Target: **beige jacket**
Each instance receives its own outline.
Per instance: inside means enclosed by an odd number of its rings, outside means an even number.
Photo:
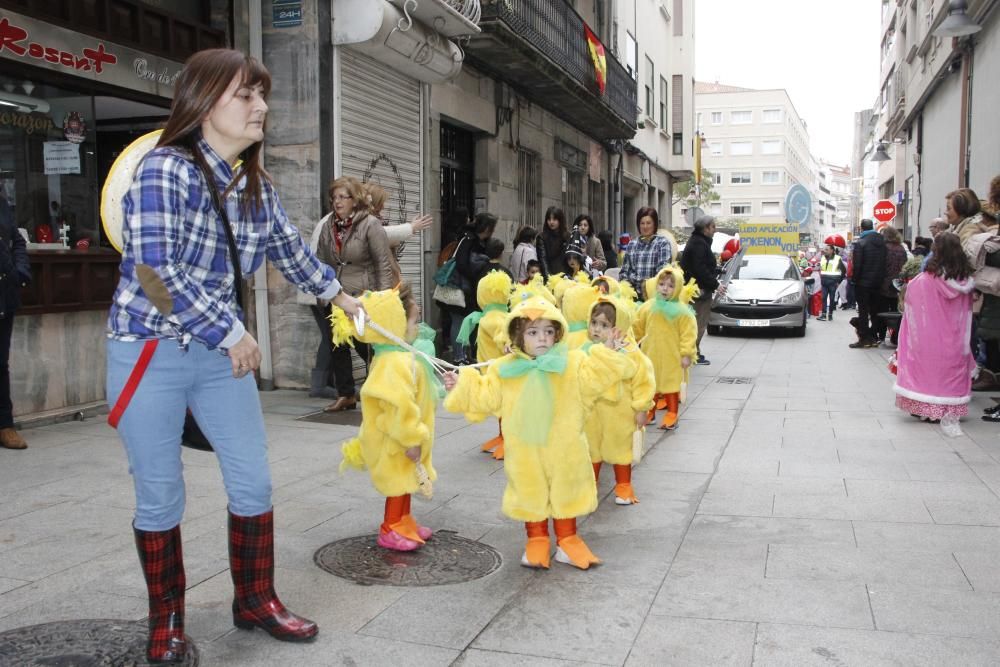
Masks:
[[[316,254],[321,261],[330,265],[337,273],[337,277],[346,293],[356,296],[367,290],[379,291],[393,287],[393,272],[389,242],[382,224],[372,216],[360,214],[356,217],[351,228],[345,234],[341,251],[337,252],[333,231],[333,219],[332,214],[323,218],[317,227],[318,240]]]
[[[974,235],[990,231],[995,231],[996,226],[991,224],[992,220],[985,217],[981,212],[964,219],[956,225],[950,230],[958,235],[963,245]]]

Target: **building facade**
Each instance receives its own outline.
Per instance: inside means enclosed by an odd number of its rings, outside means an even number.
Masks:
[[[625,143],[621,169],[622,179],[621,208],[626,230],[634,235],[636,211],[647,206],[658,209],[661,227],[672,227],[682,221],[673,219],[672,197],[675,183],[694,178],[694,78],[695,4],[693,0],[644,0],[636,3],[618,2],[615,19],[613,49],[638,85],[638,127],[634,137]]]
[[[810,156],[808,130],[785,90],[758,90],[698,82],[696,86],[696,121],[702,136],[702,165],[712,174],[714,189],[720,196],[719,200],[708,204],[707,212],[727,222],[755,220],[785,220],[784,199],[788,188],[798,183],[813,191],[816,184]]]
[[[878,116],[874,148],[882,147],[890,159],[879,162],[875,186],[878,198],[892,197],[900,210],[895,224],[909,240],[918,235],[928,236],[928,222],[944,212],[946,193],[959,187],[971,187],[984,199],[990,180],[1000,172],[1000,122],[995,111],[1000,100],[996,82],[1000,72],[1000,13],[994,0],[970,0],[965,14],[979,31],[961,38],[935,35],[950,13],[948,0],[913,0],[906,2],[882,2],[881,85],[874,111]]]

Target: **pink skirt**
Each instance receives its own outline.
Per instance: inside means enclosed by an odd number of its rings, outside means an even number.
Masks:
[[[947,416],[953,416],[957,418],[963,417],[968,415],[968,404],[949,405],[932,404],[896,395],[896,407],[910,414],[931,419],[939,420]]]

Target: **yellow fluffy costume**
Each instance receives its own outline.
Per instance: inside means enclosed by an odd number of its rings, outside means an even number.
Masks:
[[[413,352],[404,349],[369,326],[357,339],[373,345],[374,353],[365,382],[360,393],[363,419],[358,436],[343,444],[344,465],[368,469],[373,485],[379,493],[387,497],[386,518],[379,539],[391,530],[414,542],[421,543],[423,532],[409,514],[409,495],[419,490],[415,463],[406,456],[407,449],[420,446],[420,461],[431,480],[436,478],[431,456],[434,434],[436,387],[426,366],[419,362]],[[361,296],[362,306],[370,318],[384,329],[403,339],[406,335],[407,317],[396,289],[367,293]],[[390,501],[405,496],[401,518],[390,516]],[[341,326],[335,322],[335,331]]]
[[[652,363],[633,341],[626,349],[626,355],[635,368],[630,377],[611,384],[599,397],[586,419],[585,428],[596,479],[602,463],[608,463],[614,466],[616,481],[615,495],[617,504],[626,505],[638,502],[631,485],[632,437],[637,427],[635,422],[636,414],[646,412],[653,406],[654,388],[654,373]],[[626,331],[631,325],[631,307],[615,297],[602,296],[591,306],[591,317],[600,304],[610,304],[615,310],[615,327]],[[594,349],[592,343],[584,347],[588,351]]]
[[[670,265],[646,282],[647,294],[654,295],[640,307],[632,329],[637,340],[641,341],[641,349],[653,363],[655,378],[655,390],[657,395],[665,395],[666,399],[656,407],[668,409],[668,415],[662,426],[670,429],[676,424],[677,412],[676,396],[684,376],[681,359],[687,356],[692,361],[696,355],[697,327],[695,315],[688,302],[698,293],[693,284],[686,287],[683,281],[683,271],[677,265]],[[659,278],[667,274],[674,277],[674,291],[669,299],[665,299],[656,292]]]
[[[587,328],[591,307],[597,300],[599,293],[598,289],[588,284],[575,284],[565,290],[562,299],[562,311],[568,323],[568,332],[564,339],[569,349],[578,349],[586,343],[588,339]]]
[[[489,414],[499,414],[504,421],[506,453],[504,464],[507,481],[501,509],[510,518],[526,522],[529,539],[523,564],[536,567],[549,567],[548,518],[554,518],[558,547],[556,558],[583,568],[598,561],[576,534],[575,518],[593,511],[597,505],[597,495],[584,428],[584,414],[610,382],[625,375],[631,365],[624,354],[602,347],[593,349],[589,355],[577,350],[567,350],[562,342],[534,360],[518,348],[492,364],[485,376],[474,369],[461,369],[457,383],[443,404],[448,411],[465,413],[470,420],[477,421]],[[530,296],[513,306],[507,322],[508,333],[518,319],[554,321],[565,333],[567,326],[564,317],[550,302],[539,296]]]
[[[503,271],[493,270],[480,280],[477,287],[477,299],[482,311],[469,314],[463,323],[457,339],[462,344],[469,345],[471,329],[478,326],[477,343],[477,359],[480,364],[503,356],[508,341],[505,326],[509,309],[508,305],[513,287],[513,282],[509,274]],[[502,460],[505,455],[502,427],[500,433],[481,445],[481,452],[492,452],[495,460]]]

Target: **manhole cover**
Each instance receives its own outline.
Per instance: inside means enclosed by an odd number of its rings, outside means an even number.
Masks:
[[[362,412],[358,409],[335,412],[318,411],[299,418],[296,420],[325,424],[349,426],[360,426],[362,419]]]
[[[397,552],[377,546],[375,535],[367,535],[344,539],[323,546],[315,554],[314,561],[320,568],[337,576],[365,585],[383,585],[417,587],[443,585],[470,581],[489,575],[501,566],[500,553],[485,544],[461,537],[450,531],[439,531],[423,546],[414,552]]]
[[[752,384],[752,377],[719,376],[716,381],[717,383],[726,384]]]
[[[55,622],[18,628],[0,633],[0,665],[15,665],[27,667],[96,667],[101,666],[130,667],[134,665],[146,665],[147,620],[137,621],[94,619],[85,619]],[[188,636],[188,659],[182,664],[194,666],[199,663],[198,651]]]

